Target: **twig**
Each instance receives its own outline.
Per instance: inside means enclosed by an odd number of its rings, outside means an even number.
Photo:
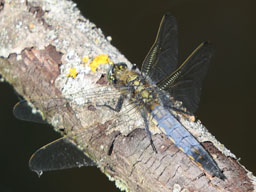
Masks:
[[[215,140],[200,123],[195,123],[183,120],[183,124],[199,139],[215,159],[219,166],[223,170],[227,180],[223,181],[217,178],[212,178],[196,165],[192,161],[161,134],[154,134],[153,139],[159,153],[155,154],[143,129],[128,130],[124,125],[113,131],[106,131],[111,119],[113,112],[95,109],[91,106],[86,111],[82,106],[70,105],[64,105],[63,100],[53,99],[49,102],[49,98],[63,98],[73,92],[84,93],[84,89],[100,86],[104,83],[102,74],[106,74],[106,67],[102,66],[96,73],[90,72],[81,58],[88,56],[89,60],[100,54],[107,54],[114,63],[123,62],[130,64],[125,57],[118,52],[103,35],[100,29],[80,15],[79,11],[72,2],[63,0],[55,1],[47,1],[43,0],[22,2],[17,0],[11,1],[0,1],[0,26],[1,30],[0,37],[0,73],[6,81],[13,85],[16,91],[44,113],[47,120],[53,124],[55,130],[65,135],[96,162],[101,170],[122,189],[132,191],[177,191],[185,190],[192,191],[254,191],[255,185],[255,177],[241,165],[229,151]],[[70,68],[77,68],[78,74],[76,78],[66,76]],[[68,99],[74,99],[75,94]]]

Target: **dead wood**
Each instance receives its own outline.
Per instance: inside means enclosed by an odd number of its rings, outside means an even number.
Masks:
[[[92,106],[88,106],[86,114],[83,107],[70,105],[65,102],[60,104],[64,100],[52,99],[50,103],[46,98],[63,98],[67,89],[71,92],[77,89],[97,87],[106,84],[104,77],[107,71],[104,67],[95,73],[88,71],[81,58],[88,56],[89,60],[100,54],[107,54],[114,63],[121,62],[130,63],[110,43],[104,36],[99,28],[80,15],[79,11],[72,2],[63,0],[54,1],[21,1],[15,0],[13,1],[0,1],[0,26],[1,30],[0,37],[0,73],[4,79],[10,83],[19,94],[43,112],[49,123],[52,123],[56,131],[68,136],[73,142],[97,163],[99,168],[121,189],[129,191],[154,191],[159,192],[176,191],[255,191],[255,177],[240,164],[231,153],[211,136],[200,123],[187,122],[183,120],[187,127],[202,143],[214,158],[219,166],[223,170],[227,180],[223,181],[217,178],[212,178],[196,165],[183,153],[161,134],[156,134],[152,137],[159,153],[154,153],[144,130],[139,128],[131,130],[129,134],[125,134],[125,125],[117,130],[109,132],[105,130],[112,122],[105,117],[113,115],[108,112],[100,111]],[[74,79],[65,75],[72,66],[78,69],[78,76]],[[102,117],[101,113],[105,113]]]

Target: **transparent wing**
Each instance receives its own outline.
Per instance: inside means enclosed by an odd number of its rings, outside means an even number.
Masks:
[[[141,72],[146,76],[148,76],[156,83],[164,79],[165,78],[177,69],[178,47],[178,37],[176,18],[168,14],[165,14],[162,19],[155,42],[154,43],[149,52],[145,58],[143,62]]]
[[[120,97],[120,93],[115,89],[110,87],[111,86],[102,86],[96,88],[79,91],[78,93],[74,93],[66,95],[64,96],[66,97],[46,98],[37,98],[47,107],[43,110],[47,113],[48,113],[54,110],[59,111],[60,111],[68,107],[69,104],[80,106],[87,106],[91,104],[106,104],[104,103],[113,104]],[[42,114],[38,111],[32,111],[32,108],[28,102],[24,100],[22,100],[15,105],[13,109],[13,113],[16,118],[20,120],[27,121],[29,121],[39,123],[47,123],[42,116]]]
[[[138,103],[135,104],[125,100],[120,112],[116,112],[112,110],[107,107],[100,105],[110,105],[113,109],[117,105],[118,99],[118,95],[113,93],[114,92],[109,92],[105,91],[105,95],[101,97],[97,95],[97,90],[95,93],[96,95],[89,100],[85,95],[83,98],[83,104],[71,103],[70,99],[57,98],[53,98],[48,100],[48,105],[45,113],[49,113],[54,110],[54,114],[58,113],[64,116],[63,111],[67,110],[67,109],[73,113],[79,114],[80,113],[89,113],[86,115],[82,115],[88,117],[88,119],[102,120],[102,122],[106,121],[111,120],[112,124],[108,126],[108,131],[118,130],[119,126],[126,125],[127,129],[122,131],[129,133],[132,129],[140,127],[144,127],[143,123],[138,121],[138,115],[140,115],[140,111],[137,109],[140,107]],[[40,115],[40,113],[32,113],[32,109],[26,100],[20,102],[15,105],[13,110],[15,117],[21,120],[29,121],[39,123],[47,123]],[[71,104],[76,110],[69,109]],[[111,116],[108,115],[107,111],[111,111]],[[81,98],[79,97],[74,100],[81,100]],[[64,117],[62,117],[62,119],[67,119]],[[79,121],[77,117],[76,121]]]
[[[120,112],[116,113],[111,117],[112,123],[108,128],[108,131],[112,132],[113,130],[117,130],[122,132],[123,135],[126,135],[132,132],[134,129],[139,128],[145,128],[145,125],[143,120],[139,120],[141,115],[141,108],[145,107],[144,106],[137,103],[135,103],[137,104],[128,102],[124,104]]]
[[[175,100],[182,101],[184,107],[188,109],[190,113],[194,113],[197,109],[199,104],[201,91],[202,83],[207,73],[209,66],[211,60],[214,54],[214,49],[212,45],[208,42],[204,42],[198,46],[184,62],[178,69],[169,76],[157,84],[159,88],[166,91],[170,93],[170,94]]]
[[[140,110],[139,112],[138,108],[143,106],[139,103],[132,103],[127,99],[125,99],[122,107],[120,112],[116,112],[102,105],[107,105],[115,108],[121,95],[119,89],[122,89],[122,92],[129,91],[126,87],[121,87],[117,89],[113,87],[105,86],[99,87],[82,91],[73,95],[68,95],[64,98],[40,98],[42,103],[44,103],[44,107],[43,111],[45,116],[55,117],[59,118],[58,121],[69,121],[70,117],[66,116],[71,113],[75,119],[71,119],[73,124],[81,124],[85,126],[90,126],[96,123],[104,123],[108,121],[112,121],[111,122],[106,131],[120,130],[120,127],[122,127],[121,131],[125,134],[127,134],[136,128],[143,128],[144,126],[143,121],[138,121],[138,115],[140,115]],[[46,123],[40,115],[40,113],[32,113],[32,110],[27,101],[22,101],[15,105],[13,112],[18,119],[40,123]]]
[[[42,172],[47,171],[66,169],[79,167],[86,166],[93,166],[96,164],[88,157],[70,141],[74,139],[78,140],[83,139],[85,133],[83,129],[79,129],[71,133],[68,137],[64,137],[48,144],[37,150],[32,156],[29,162],[30,169],[38,173],[39,176]],[[119,126],[126,127],[128,130],[121,130],[126,134],[130,133],[132,129],[138,128],[137,107],[132,103],[126,101],[123,106],[120,112],[113,112],[112,116],[108,117],[111,122],[107,127],[106,132],[111,132],[117,129],[118,130]],[[81,109],[87,108],[90,112],[94,111],[97,116],[101,116],[101,111],[110,110],[109,108],[102,106],[99,107],[97,101],[103,104],[115,104],[114,100],[117,100],[117,98],[112,96],[114,93],[108,89],[104,91],[105,95],[101,97],[94,98],[94,96],[98,96],[99,91],[96,89],[94,89],[95,95],[93,93],[89,93],[90,97],[85,97],[86,102]],[[34,118],[30,107],[26,101],[22,101],[17,104],[14,109],[14,113],[17,112],[22,115],[22,120],[31,120],[34,122],[40,122],[41,124],[41,119],[38,120],[36,115]],[[68,99],[58,98],[52,98],[47,101],[50,105],[47,108],[49,113],[52,110],[62,112],[64,108],[67,108]],[[26,115],[21,113],[24,106],[26,110]],[[93,97],[95,102],[94,104],[92,101]],[[56,103],[53,105],[50,104],[51,102]],[[92,98],[89,102],[88,98]],[[91,127],[95,126],[94,123]]]
[[[33,112],[31,107],[26,100],[23,100],[14,105],[13,112],[13,113],[16,118],[20,120],[26,121],[37,122],[35,123],[40,123],[44,124],[47,123],[43,118],[41,114],[37,111]]]
[[[44,146],[36,151],[31,157],[29,162],[29,166],[31,170],[36,172],[39,176],[40,175],[45,171],[59,170],[78,167],[87,166],[96,166],[96,164],[79,149],[65,137],[62,138],[54,141]]]

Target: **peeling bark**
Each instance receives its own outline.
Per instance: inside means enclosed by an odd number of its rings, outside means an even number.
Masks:
[[[96,162],[101,170],[113,180],[114,180],[119,188],[131,191],[174,191],[174,188],[178,191],[255,191],[255,178],[252,174],[239,164],[234,155],[230,153],[211,136],[200,123],[184,122],[186,126],[202,143],[223,170],[227,180],[223,181],[217,178],[212,178],[196,165],[182,152],[176,147],[162,134],[153,134],[153,141],[159,153],[154,153],[144,130],[139,128],[126,132],[130,134],[123,134],[126,125],[118,130],[106,131],[108,125],[112,123],[112,119],[106,117],[113,117],[113,112],[101,110],[92,105],[86,106],[75,106],[69,103],[70,99],[58,99],[66,96],[63,90],[68,89],[69,85],[75,86],[69,88],[70,93],[78,88],[91,88],[106,85],[105,75],[107,70],[103,67],[96,73],[88,72],[85,67],[86,63],[82,63],[82,57],[87,56],[91,59],[100,54],[108,54],[113,62],[122,62],[129,63],[109,42],[95,26],[80,15],[74,4],[69,1],[41,1],[27,1],[23,3],[19,1],[0,1],[0,26],[1,30],[0,39],[0,73],[5,80],[12,84],[17,92],[43,112],[48,122],[53,124],[55,130],[66,136]],[[66,77],[69,67],[75,67],[79,69],[77,78],[73,79]],[[65,13],[60,18],[55,15]]]
[[[2,11],[3,10],[5,1],[4,0],[0,0],[0,11]]]

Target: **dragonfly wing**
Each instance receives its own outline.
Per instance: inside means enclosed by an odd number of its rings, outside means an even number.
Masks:
[[[182,101],[183,106],[187,108],[190,113],[195,113],[197,109],[199,104],[201,91],[202,83],[207,73],[211,59],[214,54],[214,50],[212,45],[207,42],[203,42],[198,46],[184,62],[178,69],[169,76],[157,84],[159,88],[168,92],[173,96],[175,100]]]
[[[79,106],[93,104],[103,104],[111,102],[113,102],[118,99],[119,96],[117,90],[108,86],[104,87],[103,86],[97,88],[80,91],[78,95],[78,93],[74,93],[66,96],[67,97],[45,98],[37,98],[47,107],[42,111],[46,112],[50,112],[54,110],[58,111],[62,111],[67,107],[69,103],[73,103],[74,105]],[[33,122],[47,124],[47,121],[45,120],[40,112],[33,112],[32,108],[26,100],[22,100],[15,105],[13,109],[13,113],[16,118],[20,120]]]
[[[31,107],[26,100],[23,100],[14,105],[13,112],[13,113],[16,118],[20,120],[26,121],[30,121],[33,122],[46,124],[48,122],[44,120],[42,116],[39,112],[32,113],[32,109]]]
[[[48,144],[39,149],[32,155],[30,159],[29,164],[30,169],[38,173],[43,173],[41,172],[46,171],[59,170],[72,168],[86,166],[95,166],[96,164],[79,149],[65,137],[63,137]]]
[[[145,58],[143,62],[141,72],[146,76],[148,76],[156,83],[160,81],[165,78],[177,69],[178,47],[178,37],[176,18],[168,14],[165,14],[162,19],[157,35],[156,39],[154,43],[149,52]]]

